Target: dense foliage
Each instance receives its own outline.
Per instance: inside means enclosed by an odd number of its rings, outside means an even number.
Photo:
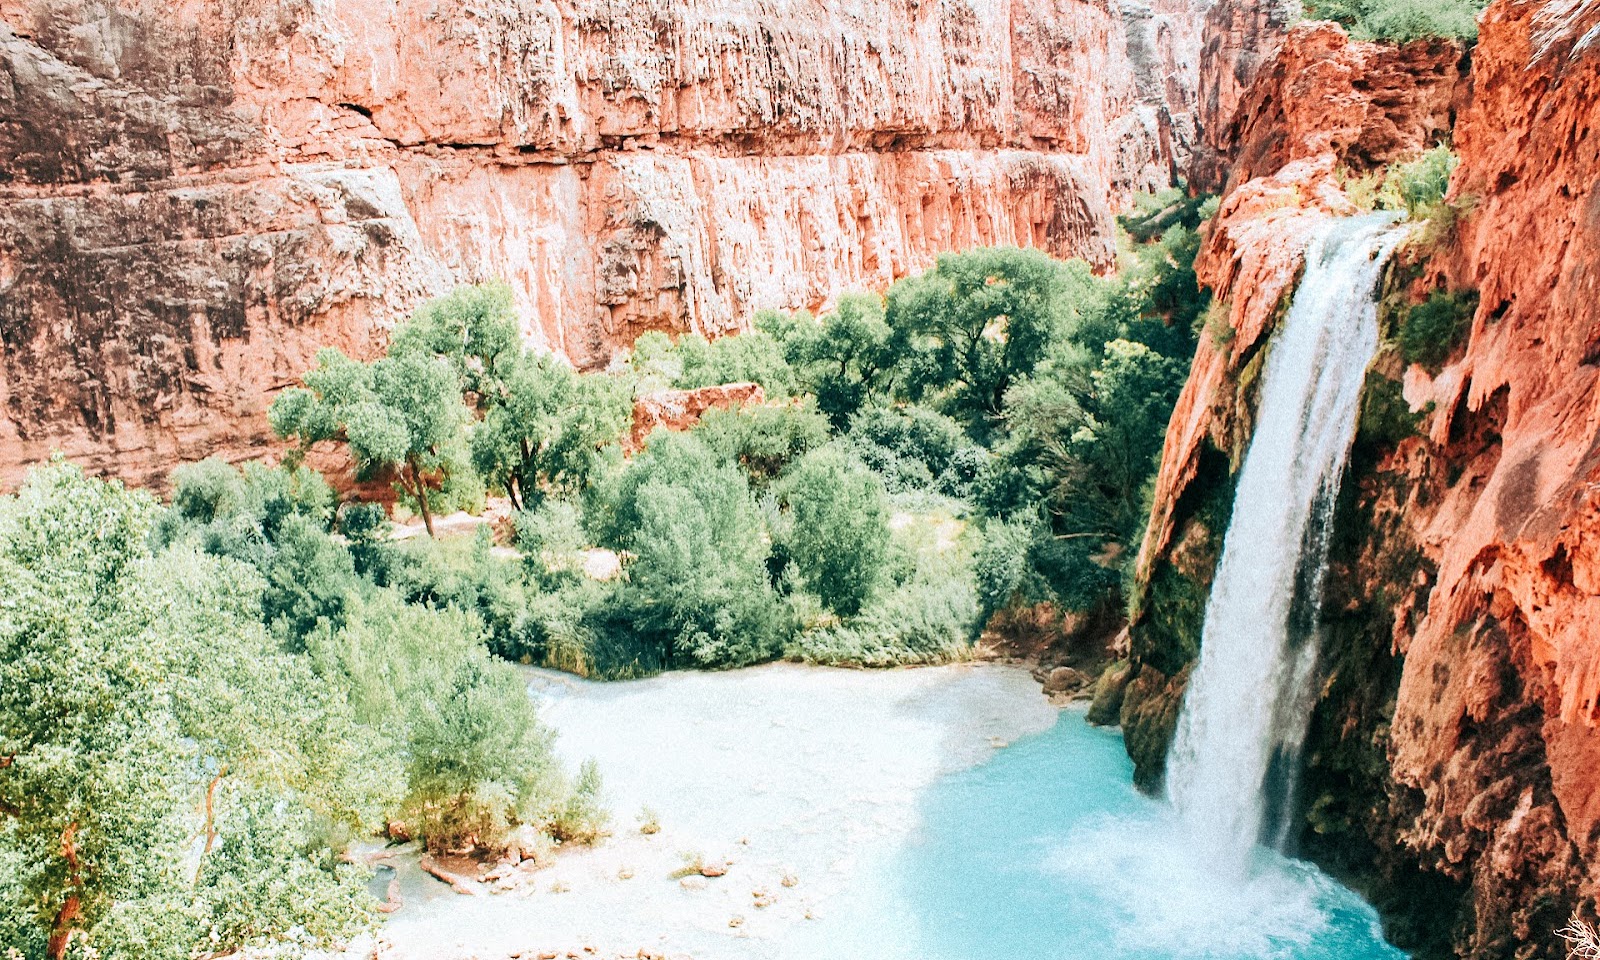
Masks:
[[[1306,16],[1313,19],[1330,19],[1345,25],[1356,39],[1403,43],[1421,39],[1436,38],[1473,40],[1477,37],[1476,17],[1488,0],[1307,0],[1304,6]]]
[[[584,373],[524,350],[505,287],[464,288],[419,310],[378,358],[361,362],[331,350],[271,407],[271,423],[301,454],[282,467],[207,461],[177,470],[170,507],[59,463],[35,470],[19,494],[0,502],[0,936],[30,960],[92,949],[107,957],[182,958],[290,938],[308,946],[349,935],[373,920],[361,872],[340,858],[352,839],[380,831],[440,850],[495,850],[528,828],[554,841],[593,841],[606,831],[599,772],[590,764],[569,781],[519,679],[501,657],[615,678],[679,667],[728,667],[785,657],[835,664],[884,665],[960,659],[994,610],[1047,600],[1073,612],[1116,608],[1122,566],[1140,532],[1144,493],[1206,304],[1191,269],[1206,203],[1174,194],[1147,200],[1131,218],[1115,276],[1014,248],[954,254],[882,295],[849,294],[827,315],[764,313],[753,332],[712,340],[645,335],[613,373]],[[363,476],[387,477],[432,534],[438,514],[505,496],[515,514],[510,529],[448,539],[398,538],[382,506],[338,499],[301,457],[325,441],[345,446]],[[766,403],[706,414],[689,432],[657,431],[631,459],[619,450],[635,395],[744,379],[762,384]]]
[[[1475,291],[1468,290],[1451,292],[1436,290],[1423,302],[1409,307],[1402,316],[1396,336],[1402,355],[1407,362],[1418,363],[1436,369],[1446,360],[1469,330],[1477,307],[1478,297]]]
[[[0,860],[9,868],[0,889],[0,934],[25,957],[60,957],[91,948],[106,957],[179,958],[293,937],[309,945],[362,930],[375,916],[362,872],[338,857],[350,839],[396,824],[435,848],[493,847],[517,824],[559,835],[578,794],[551,760],[550,739],[512,670],[488,657],[483,619],[474,611],[418,605],[360,575],[352,551],[328,532],[335,515],[327,486],[312,472],[204,462],[179,471],[171,508],[60,463],[34,470],[17,496],[0,500],[0,672]],[[572,834],[595,834],[593,802],[583,799],[589,826]]]

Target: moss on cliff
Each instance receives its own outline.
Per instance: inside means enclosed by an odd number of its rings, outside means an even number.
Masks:
[[[1418,958],[1451,957],[1472,921],[1471,885],[1433,869],[1399,834],[1417,818],[1418,797],[1394,784],[1390,768],[1390,725],[1395,713],[1404,660],[1398,650],[1425,613],[1437,571],[1414,541],[1412,512],[1436,497],[1435,456],[1418,432],[1426,414],[1413,413],[1403,398],[1400,380],[1407,363],[1396,340],[1411,303],[1405,290],[1416,282],[1416,265],[1398,264],[1390,272],[1380,314],[1385,337],[1365,382],[1359,424],[1333,519],[1320,637],[1320,689],[1307,734],[1299,795],[1299,852],[1365,895],[1384,918],[1386,937]]]
[[[1404,658],[1395,651],[1395,636],[1408,634],[1425,610],[1435,571],[1413,543],[1404,509],[1414,478],[1378,468],[1383,456],[1415,429],[1400,430],[1389,403],[1399,384],[1375,370],[1368,380],[1361,422],[1333,522],[1319,661],[1322,683],[1307,735],[1300,792],[1302,827],[1299,852],[1367,896],[1383,916],[1389,939],[1419,957],[1448,957],[1465,909],[1470,909],[1469,889],[1425,868],[1396,837],[1399,817],[1389,767],[1389,724],[1394,715]]]
[[[1207,601],[1232,510],[1236,480],[1227,455],[1208,443],[1202,448],[1196,474],[1175,507],[1173,546],[1153,564],[1148,578],[1137,584],[1130,601],[1129,626],[1131,664],[1116,686],[1108,686],[1104,695],[1120,697],[1117,712],[1124,732],[1127,749],[1135,764],[1135,780],[1142,790],[1155,791],[1162,782],[1166,758],[1191,665],[1198,657]]]

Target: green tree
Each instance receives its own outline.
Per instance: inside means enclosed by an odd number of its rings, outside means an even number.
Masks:
[[[655,646],[654,660],[665,665],[737,666],[776,656],[786,636],[783,609],[767,577],[768,537],[744,475],[694,435],[656,431],[646,451],[621,476],[601,539],[634,556],[627,568],[627,583],[616,599],[643,642]]]
[[[503,398],[487,411],[472,433],[471,447],[474,465],[488,483],[506,491],[517,509],[534,507],[547,496],[569,496],[581,492],[588,482],[601,449],[618,441],[631,423],[632,399],[625,381],[602,374],[580,374],[555,356],[524,356],[506,367]]]
[[[1005,394],[1015,380],[1030,373],[1059,340],[1072,338],[1081,324],[1100,317],[1101,288],[1082,261],[1059,262],[1038,251],[1013,248],[991,248],[940,256],[934,269],[896,283],[889,291],[885,316],[903,367],[908,369],[906,386],[912,398],[943,395],[950,413],[963,421],[975,438],[984,438],[1003,407]]]
[[[123,905],[147,899],[205,899],[203,876],[214,850],[229,840],[222,814],[235,788],[267,792],[325,825],[361,829],[382,805],[383,759],[360,734],[337,691],[320,682],[298,658],[279,652],[259,624],[260,583],[248,566],[181,546],[152,556],[148,546],[157,508],[149,496],[85,477],[76,467],[59,462],[32,472],[17,497],[0,500],[0,668],[0,862],[15,858],[28,866],[16,891],[28,906],[6,905],[4,913],[29,915],[48,958],[62,958],[74,933],[115,955],[122,940],[99,929]],[[178,919],[166,926],[188,954],[206,938],[209,949],[243,945],[209,940],[210,928]],[[285,931],[293,923],[281,916],[267,919],[264,931]],[[192,865],[188,836],[200,837],[198,875]],[[226,903],[209,903],[209,911],[228,911]]]
[[[523,680],[508,668],[476,652],[459,660],[424,709],[412,708],[409,735],[408,796],[405,807],[407,823],[434,851],[483,844],[492,848],[518,823],[549,823],[559,797],[558,774],[551,755],[552,735],[539,721]]]
[[[433,535],[433,508],[443,495],[470,490],[472,473],[461,438],[468,415],[462,400],[460,377],[447,360],[414,351],[388,356],[368,364],[355,362],[331,347],[318,353],[318,367],[305,375],[306,388],[286,389],[273,403],[268,416],[275,433],[284,438],[298,440],[302,450],[321,440],[344,441],[361,472],[394,469],[398,488],[419,510],[429,535]]]
[[[388,352],[391,356],[410,354],[442,357],[456,369],[462,388],[480,411],[504,400],[509,371],[524,355],[510,287],[502,282],[457,288],[449,294],[426,303],[394,331]]]
[[[789,464],[809,450],[819,447],[828,440],[829,422],[817,410],[810,397],[797,403],[750,405],[728,410],[714,409],[707,411],[693,430],[722,460],[735,462],[742,468],[758,491],[775,479]]]
[[[324,622],[308,636],[306,646],[318,673],[347,690],[355,717],[364,725],[387,732],[405,761],[405,794],[396,816],[434,851],[475,845],[492,851],[504,843],[508,829],[523,824],[545,829],[567,790],[551,751],[552,733],[540,723],[523,683],[511,667],[490,658],[484,647],[482,622],[471,612],[406,603],[392,591],[377,590],[362,597],[360,610],[340,629]]]
[[[790,396],[796,388],[794,375],[779,343],[763,331],[757,329],[708,341],[697,334],[687,334],[672,348],[680,363],[680,371],[673,381],[675,388],[690,389],[740,382],[755,382],[770,399]]]
[[[883,299],[879,295],[855,293],[842,296],[833,312],[816,321],[807,313],[766,313],[757,317],[757,329],[780,343],[799,384],[815,396],[818,407],[839,429],[871,399],[886,396],[892,384],[896,367],[896,347],[885,319]]]
[[[870,470],[837,447],[826,447],[807,453],[785,474],[779,491],[791,514],[786,546],[806,585],[830,608],[845,617],[858,613],[880,582],[889,545],[888,511],[882,481]]]

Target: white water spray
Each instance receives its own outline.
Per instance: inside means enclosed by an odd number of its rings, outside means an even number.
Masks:
[[[1265,364],[1256,427],[1238,481],[1232,516],[1206,612],[1200,659],[1190,680],[1168,764],[1168,795],[1194,837],[1219,866],[1239,873],[1247,868],[1257,842],[1282,846],[1293,801],[1293,778],[1315,694],[1316,630],[1326,564],[1329,524],[1356,424],[1365,371],[1377,347],[1376,285],[1384,263],[1403,233],[1378,215],[1328,223],[1309,246],[1303,278]]]

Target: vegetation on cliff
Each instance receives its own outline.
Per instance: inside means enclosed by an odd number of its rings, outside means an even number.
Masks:
[[[1476,16],[1488,0],[1308,0],[1303,7],[1308,18],[1334,20],[1348,27],[1355,39],[1402,43],[1431,38],[1475,39],[1477,35]]]

